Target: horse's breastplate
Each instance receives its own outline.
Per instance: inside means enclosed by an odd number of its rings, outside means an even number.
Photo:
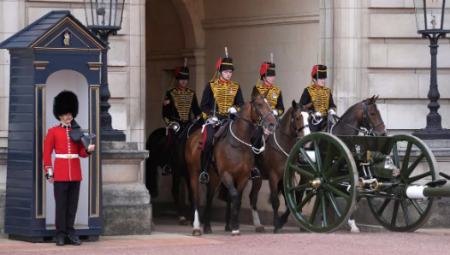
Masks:
[[[181,91],[179,90],[172,90],[170,93],[174,101],[174,103],[178,113],[180,121],[185,122],[189,120],[189,116],[194,95],[194,92],[190,90]]]
[[[238,92],[239,86],[237,83],[231,82],[228,84],[218,83],[210,83],[214,96],[214,98],[216,98],[217,107],[216,111],[221,115],[227,116],[227,112],[230,107],[233,106],[237,92]]]
[[[271,88],[267,88],[267,87],[261,84],[259,84],[255,86],[258,90],[260,94],[265,94],[269,89],[269,91],[266,98],[270,104],[270,106],[272,110],[275,109],[276,105],[277,105],[279,96],[280,96],[281,90],[273,85]]]
[[[315,111],[319,111],[325,116],[327,115],[327,111],[329,107],[330,94],[330,90],[329,89],[325,87],[321,88],[317,88],[312,85],[307,88],[307,89],[310,95]]]

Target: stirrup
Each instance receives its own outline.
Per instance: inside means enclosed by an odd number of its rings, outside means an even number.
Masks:
[[[170,175],[172,171],[171,172],[171,168],[169,164],[167,164],[163,167],[162,171],[162,175],[165,176]]]
[[[209,183],[210,177],[209,179],[209,174],[206,172],[202,172],[201,174],[200,172],[199,180],[201,183],[205,183],[205,184]]]
[[[255,167],[254,166],[251,170],[250,177],[252,179],[260,178],[261,177],[260,175],[260,171]]]

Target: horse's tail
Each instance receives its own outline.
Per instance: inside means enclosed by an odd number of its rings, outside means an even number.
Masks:
[[[165,146],[158,143],[161,138],[165,135],[165,128],[160,128],[151,133],[151,134],[147,140],[146,144],[146,148],[149,152],[149,156],[146,160],[146,186],[152,198],[156,198],[159,194],[158,183],[159,176],[158,167],[161,163],[162,158],[161,155],[162,147]]]

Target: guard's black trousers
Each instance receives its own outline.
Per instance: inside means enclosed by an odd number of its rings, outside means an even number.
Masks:
[[[74,223],[77,210],[78,204],[80,185],[80,181],[55,181],[54,184],[55,208],[56,209],[55,216],[56,232],[56,236],[65,238],[68,235],[75,235]]]

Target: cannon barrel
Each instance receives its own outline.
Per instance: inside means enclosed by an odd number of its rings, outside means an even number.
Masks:
[[[406,193],[407,197],[411,199],[421,199],[435,197],[450,197],[450,187],[438,187],[418,186],[411,186],[407,188]]]

